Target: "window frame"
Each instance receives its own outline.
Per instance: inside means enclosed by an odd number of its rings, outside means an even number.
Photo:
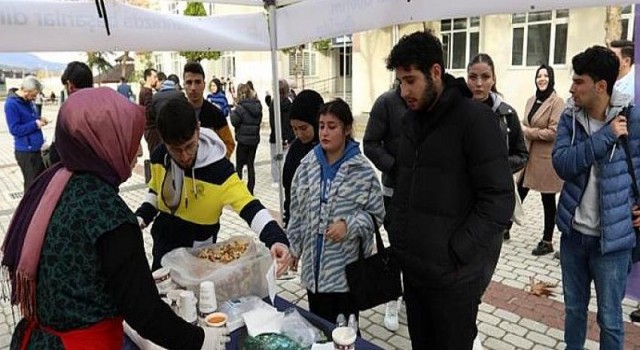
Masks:
[[[477,44],[478,50],[475,54],[481,53],[480,46],[480,29],[482,25],[482,17],[477,16],[468,17],[448,18],[440,21],[441,28],[440,29],[440,38],[443,45],[443,49],[446,53],[445,60],[445,70],[465,70],[473,56],[471,52],[471,38],[472,34],[477,34]],[[458,33],[465,33],[465,60],[463,67],[453,68],[453,59],[454,35]],[[465,28],[459,29],[455,29],[455,20],[466,19]],[[450,28],[446,30],[441,29],[444,21],[450,21]],[[445,35],[448,35],[447,47],[445,49],[444,40]],[[472,19],[477,19],[477,25],[472,27]]]
[[[627,33],[622,33],[620,38],[628,40],[633,41],[634,32],[635,18],[635,4],[628,5],[623,6],[621,13],[621,27],[624,28],[623,23],[627,20]],[[625,13],[627,7],[629,8],[629,12]]]
[[[556,10],[537,11],[522,13],[524,12],[511,14],[511,45],[510,68],[527,68],[539,66],[537,62],[531,65],[527,65],[529,27],[538,25],[545,24],[550,24],[550,32],[548,40],[549,49],[548,56],[548,64],[552,66],[565,66],[567,63],[567,49],[569,36],[568,33],[568,28],[570,16],[570,9],[560,9]],[[567,25],[567,37],[565,41],[565,53],[564,62],[555,62],[557,27],[560,25]],[[523,35],[521,53],[521,64],[514,64],[514,34],[516,29],[523,29]],[[530,14],[538,14],[551,11],[551,18],[542,20],[529,20]],[[514,15],[524,15],[524,21],[519,23],[514,23]],[[566,16],[562,17],[558,17],[558,11],[567,12]]]
[[[310,49],[306,49],[310,45],[305,45],[305,49],[302,50],[302,57],[304,68],[302,74],[305,77],[316,77],[318,73],[317,66],[317,51]],[[294,54],[293,52],[288,55],[288,72],[290,77],[296,76],[294,60],[295,60]],[[304,64],[306,56],[307,57],[309,64]]]

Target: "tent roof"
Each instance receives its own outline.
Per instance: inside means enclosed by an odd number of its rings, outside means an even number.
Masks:
[[[270,49],[268,22],[265,13],[196,17],[162,13],[129,5],[116,1],[105,2],[111,35],[107,37],[104,20],[98,17],[95,1],[86,0],[72,1],[38,0],[0,0],[0,32],[13,34],[0,37],[0,52],[49,51],[177,51],[200,50],[233,51],[258,51]],[[279,7],[276,11],[277,33],[277,48],[284,48],[312,41],[398,24],[458,17],[594,6],[616,5],[620,0],[541,0],[519,1],[490,0],[471,2],[464,0],[301,0],[282,0],[291,5]],[[216,0],[215,2],[229,3],[240,0]],[[241,0],[253,3],[258,0]]]

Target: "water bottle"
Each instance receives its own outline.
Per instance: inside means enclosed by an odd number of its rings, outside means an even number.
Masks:
[[[357,334],[358,331],[358,322],[355,314],[350,314],[348,320],[348,327],[353,329]]]
[[[345,318],[344,314],[340,313],[337,317],[336,322],[336,327],[343,327],[347,325],[347,321]]]

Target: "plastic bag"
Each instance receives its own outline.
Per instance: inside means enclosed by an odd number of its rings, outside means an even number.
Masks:
[[[197,248],[178,248],[166,254],[162,259],[162,266],[170,268],[172,281],[188,289],[198,292],[199,284],[204,281],[214,281],[216,297],[218,303],[243,296],[254,295],[261,297],[268,297],[268,288],[265,276],[273,260],[268,249],[262,245],[257,245],[250,237],[238,236],[209,246]],[[245,252],[238,258],[227,263],[214,262],[198,257],[199,253],[205,249],[215,249],[236,241],[240,241],[249,243]]]
[[[290,308],[285,311],[285,315],[282,326],[282,334],[295,341],[305,348],[310,348],[314,343],[327,341],[327,339],[322,332],[308,321],[294,308]]]
[[[227,329],[231,332],[245,325],[242,316],[242,314],[258,308],[267,306],[272,307],[267,304],[260,298],[256,296],[245,296],[247,297],[236,298],[225,301],[219,305],[219,311],[227,314]]]

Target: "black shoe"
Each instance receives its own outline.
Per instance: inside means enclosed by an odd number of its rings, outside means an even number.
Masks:
[[[506,229],[503,232],[503,239],[505,240],[509,240],[510,238],[510,230]]]
[[[532,251],[532,255],[537,256],[545,255],[553,252],[554,250],[551,242],[540,241],[537,247]]]
[[[632,322],[640,322],[640,309],[638,309],[630,313],[630,315],[629,315]]]

